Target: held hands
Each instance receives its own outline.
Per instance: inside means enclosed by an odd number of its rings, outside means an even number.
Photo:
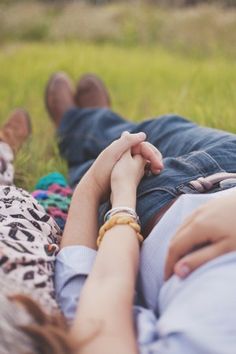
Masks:
[[[130,149],[124,153],[120,159],[116,164],[113,169],[111,175],[111,203],[113,208],[118,206],[125,206],[130,207],[135,209],[136,203],[136,190],[138,185],[144,174],[147,161],[139,154],[133,156]]]
[[[184,222],[171,242],[165,268],[165,281],[174,273],[182,278],[184,278],[193,271],[205,263],[219,256],[232,251],[236,251],[236,192],[234,192],[229,196],[215,199],[205,204],[198,209]]]
[[[128,178],[127,183],[129,183],[128,171],[122,170],[127,167],[128,153],[130,157],[135,156],[135,161],[144,166],[140,169],[143,171],[146,163],[149,162],[152,173],[157,174],[163,169],[162,156],[160,152],[151,144],[144,141],[146,138],[146,134],[142,132],[135,134],[129,134],[128,132],[124,132],[120,138],[116,140],[111,144],[100,154],[84,177],[89,183],[93,185],[95,195],[100,199],[104,199],[108,197],[111,186],[111,174],[114,167],[119,160],[119,163],[114,172],[113,177],[113,181],[118,178],[120,172],[120,178],[123,177],[121,170],[126,173],[126,178]],[[121,158],[126,152],[125,161]],[[141,179],[139,175],[138,175],[136,181]],[[143,174],[139,170],[138,174]]]
[[[131,148],[124,153],[120,159],[115,165],[112,171],[111,176],[111,189],[113,193],[117,189],[127,186],[132,189],[132,188],[136,189],[145,172],[145,165],[147,164],[147,160],[143,158],[140,154],[132,155]]]

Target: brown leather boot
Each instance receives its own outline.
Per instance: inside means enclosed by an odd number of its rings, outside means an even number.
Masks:
[[[16,109],[11,113],[9,118],[0,131],[0,141],[2,141],[8,144],[12,149],[14,153],[15,154],[16,154],[22,145],[27,139],[30,135],[32,131],[30,117],[28,113],[25,110],[21,109]]]
[[[77,105],[81,108],[101,108],[105,107],[110,108],[111,103],[110,97],[106,88],[104,84],[101,79],[99,79],[96,75],[92,74],[86,74],[82,76],[77,85],[75,96],[75,100]]]
[[[75,107],[73,87],[71,82],[69,78],[64,72],[59,72],[52,75],[47,84],[45,94],[45,103],[47,110],[55,125],[58,127],[65,112],[74,107]]]

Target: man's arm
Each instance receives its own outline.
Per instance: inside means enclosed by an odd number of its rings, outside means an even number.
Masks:
[[[86,178],[83,178],[74,191],[72,199],[70,208],[68,214],[67,222],[65,226],[61,244],[61,248],[68,246],[82,245],[96,250],[96,239],[98,231],[98,211],[100,196],[94,186],[93,182]]]

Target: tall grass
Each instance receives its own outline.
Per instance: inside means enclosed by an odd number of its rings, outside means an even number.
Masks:
[[[174,50],[187,55],[205,55],[219,53],[236,57],[236,9],[223,9],[218,6],[208,5],[186,8],[160,8],[139,3],[122,3],[96,7],[80,2],[65,2],[53,5],[48,5],[38,2],[22,1],[18,3],[8,3],[8,5],[0,5],[0,42],[20,40],[29,41],[69,41],[73,40],[88,41],[95,43],[108,42],[127,47],[140,45],[151,46],[161,45],[168,50]]]
[[[146,49],[142,47],[133,48],[128,50],[111,44],[99,45],[72,42],[52,44],[14,44],[3,47],[0,56],[0,110],[1,122],[6,118],[11,108],[21,106],[27,108],[31,114],[33,123],[33,139],[17,158],[17,180],[23,187],[32,188],[38,177],[50,171],[57,170],[66,173],[65,165],[58,156],[55,140],[53,127],[45,112],[43,98],[46,81],[51,73],[60,70],[67,71],[75,82],[83,72],[94,72],[103,77],[111,92],[114,110],[120,112],[123,116],[135,121],[175,111],[200,123],[236,132],[235,111],[236,93],[235,89],[236,77],[236,64],[233,59],[220,57],[199,58],[182,56],[168,52],[160,48]]]
[[[39,176],[57,169],[66,175],[66,165],[59,157],[55,140],[54,129],[46,114],[43,101],[45,85],[50,74],[59,70],[67,71],[75,82],[83,72],[94,72],[103,77],[111,92],[113,103],[113,109],[126,117],[135,121],[171,112],[175,112],[188,117],[199,123],[236,132],[235,116],[236,88],[236,14],[235,10],[228,10],[215,6],[205,6],[183,9],[168,9],[140,5],[136,6],[124,3],[106,6],[94,7],[79,3],[53,6],[34,1],[6,2],[0,6],[0,122],[4,121],[12,108],[20,106],[29,110],[33,123],[33,138],[18,156],[16,161],[17,181],[21,186],[32,189]]]

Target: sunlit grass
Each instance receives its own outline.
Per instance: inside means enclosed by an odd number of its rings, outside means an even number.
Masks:
[[[12,108],[20,106],[28,109],[32,117],[33,127],[33,136],[31,141],[19,155],[17,161],[17,180],[24,187],[31,188],[40,176],[50,171],[58,170],[66,174],[65,164],[59,159],[55,142],[53,127],[47,116],[43,101],[45,84],[50,74],[59,70],[66,71],[75,82],[83,72],[94,72],[102,77],[110,89],[113,102],[113,109],[128,118],[137,121],[145,118],[157,116],[169,112],[176,112],[202,124],[208,125],[236,132],[235,113],[236,91],[236,64],[234,60],[223,56],[211,56],[203,58],[182,55],[159,48],[148,49],[144,47],[124,48],[109,44],[100,45],[73,42],[53,44],[9,44],[2,47],[0,57],[0,114],[2,123]]]

